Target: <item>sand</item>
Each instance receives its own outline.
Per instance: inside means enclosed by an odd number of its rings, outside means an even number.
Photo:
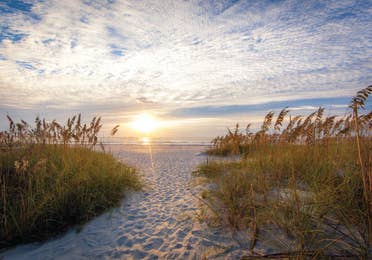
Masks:
[[[110,148],[117,158],[128,164],[137,168],[143,174],[147,187],[144,191],[129,194],[122,202],[119,208],[114,209],[96,218],[83,226],[81,230],[73,229],[66,234],[43,243],[35,243],[16,247],[4,252],[0,256],[6,259],[119,259],[200,259],[204,257],[215,259],[237,258],[248,253],[249,237],[243,233],[237,234],[223,228],[209,228],[197,220],[195,212],[199,211],[198,190],[192,183],[192,172],[198,164],[205,162],[206,158],[201,152],[206,148],[202,146],[169,146],[162,145],[152,146],[130,145],[114,145]]]

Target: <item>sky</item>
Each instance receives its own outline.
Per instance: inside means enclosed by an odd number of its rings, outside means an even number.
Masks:
[[[250,122],[258,123],[269,110],[277,111],[286,106],[295,114],[306,114],[323,105],[329,114],[342,114],[347,112],[347,106],[354,93],[372,83],[372,2],[360,0],[298,1],[264,0],[89,0],[0,0],[0,129],[6,129],[6,115],[32,122],[36,115],[62,121],[77,113],[81,113],[87,120],[95,115],[102,115],[105,131],[120,123],[119,136],[142,136],[129,126],[137,115],[145,112],[150,114],[163,123],[154,135],[158,137],[182,139],[202,138],[207,139],[223,132],[238,121],[242,126]],[[370,102],[366,109],[371,109]]]

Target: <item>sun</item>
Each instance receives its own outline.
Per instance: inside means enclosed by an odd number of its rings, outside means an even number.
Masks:
[[[148,134],[154,131],[158,128],[158,123],[156,119],[151,115],[147,113],[143,113],[139,115],[138,115],[135,120],[131,123],[131,127],[135,130],[139,132]]]

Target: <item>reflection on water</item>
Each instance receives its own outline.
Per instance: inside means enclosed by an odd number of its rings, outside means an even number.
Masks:
[[[176,139],[160,137],[156,137],[147,135],[142,137],[99,137],[99,142],[102,142],[103,144],[112,145],[118,144],[120,145],[124,144],[128,145],[150,145],[148,144],[155,145],[196,145],[209,146],[211,143],[209,139],[199,138],[191,138],[185,137],[182,139]]]
[[[139,140],[141,140],[141,144],[144,145],[150,145],[151,143],[151,139],[148,137],[143,137]]]

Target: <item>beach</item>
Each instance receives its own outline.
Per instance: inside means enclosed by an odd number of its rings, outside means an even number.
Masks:
[[[248,253],[248,245],[245,236],[238,236],[224,228],[210,228],[196,218],[200,203],[197,197],[199,192],[198,186],[193,183],[192,171],[201,163],[206,162],[206,157],[203,153],[207,146],[195,145],[159,145],[113,145],[105,147],[116,156],[115,157],[129,165],[137,168],[142,175],[146,186],[142,192],[133,192],[124,199],[120,206],[94,219],[83,226],[72,229],[62,236],[50,240],[46,242],[21,245],[3,252],[0,256],[6,259],[93,259],[97,258],[142,259],[200,259],[204,257],[216,259],[237,258]]]
[[[7,0],[0,3],[0,259],[273,259],[372,259],[372,1],[360,0],[301,1],[171,0],[83,0],[77,1]]]

